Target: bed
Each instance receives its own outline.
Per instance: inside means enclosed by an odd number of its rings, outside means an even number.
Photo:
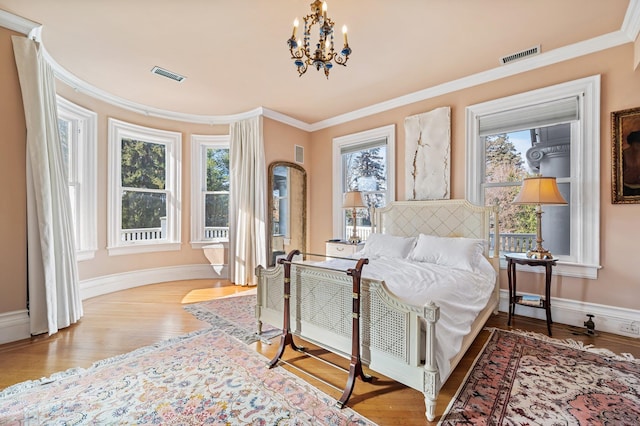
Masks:
[[[498,235],[498,221],[496,208],[475,206],[464,200],[441,200],[437,201],[398,201],[376,211],[376,233],[369,237],[362,251],[354,255],[354,260],[344,259],[328,260],[320,263],[299,261],[291,264],[289,310],[291,333],[305,340],[347,357],[353,353],[352,342],[352,277],[341,271],[358,259],[365,258],[370,262],[363,267],[359,299],[359,356],[370,369],[422,392],[425,398],[426,418],[433,422],[438,392],[491,315],[497,312],[499,300],[499,258],[490,252],[490,234]],[[260,333],[263,323],[283,328],[284,266],[279,264],[272,268],[257,267],[258,282],[256,314]],[[428,269],[424,278],[414,275],[413,266]],[[434,284],[426,280],[434,274],[438,277]],[[393,268],[399,275],[387,274]]]

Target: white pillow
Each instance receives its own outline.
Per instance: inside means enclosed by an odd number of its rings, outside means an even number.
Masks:
[[[483,256],[484,244],[484,240],[479,239],[461,238],[451,238],[420,234],[414,247],[408,259],[419,262],[426,262],[474,272],[479,260],[479,256]]]
[[[372,233],[367,238],[362,252],[364,257],[375,258],[379,257],[402,258],[406,258],[413,248],[415,241],[415,237],[403,237],[384,234]]]

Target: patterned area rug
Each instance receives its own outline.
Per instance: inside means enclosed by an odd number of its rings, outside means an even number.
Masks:
[[[43,424],[106,425],[118,424],[223,425],[251,424],[256,425],[362,425],[373,423],[349,408],[339,409],[335,407],[335,400],[281,367],[266,369],[267,359],[231,335],[250,340],[256,335],[242,326],[244,313],[224,321],[213,321],[211,329],[199,331],[96,363],[88,369],[72,369],[40,380],[21,383],[0,391],[0,424],[39,425]],[[249,296],[230,298],[220,305],[237,307],[244,303],[250,303]]]
[[[236,295],[188,305],[183,308],[199,319],[209,323],[213,326],[220,329],[246,343],[249,344],[261,339],[267,340],[279,335],[282,331],[269,325],[263,324],[262,334],[257,335],[257,323],[255,312],[257,301],[257,297],[254,291],[250,290],[245,294]]]
[[[637,425],[640,418],[640,361],[628,354],[619,356],[607,350],[597,349],[572,340],[562,341],[535,333],[513,332],[495,329],[441,420],[440,425],[503,425]]]

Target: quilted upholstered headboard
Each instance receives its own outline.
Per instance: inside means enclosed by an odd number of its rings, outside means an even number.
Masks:
[[[485,239],[488,243],[490,239],[490,232],[499,235],[498,225],[497,208],[493,207],[476,206],[465,200],[430,200],[428,201],[400,201],[394,202],[383,208],[376,210],[376,232],[400,236],[416,236],[420,233],[445,237],[463,237]]]

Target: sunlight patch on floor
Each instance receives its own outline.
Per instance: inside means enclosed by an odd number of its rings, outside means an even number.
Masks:
[[[182,304],[187,304],[211,300],[214,299],[226,297],[232,297],[241,295],[256,294],[256,286],[251,287],[230,285],[229,286],[217,287],[210,287],[191,290],[181,301]]]

